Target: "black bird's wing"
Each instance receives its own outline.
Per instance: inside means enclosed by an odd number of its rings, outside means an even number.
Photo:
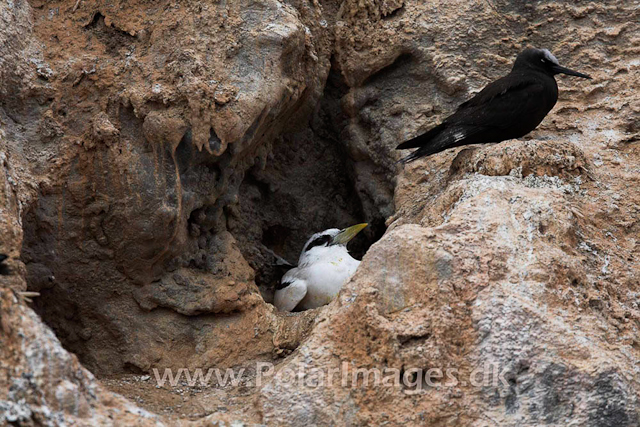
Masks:
[[[534,76],[510,74],[490,84],[472,98],[460,105],[455,113],[446,119],[439,125],[424,134],[400,144],[397,149],[420,148],[402,160],[406,163],[421,157],[437,153],[446,149],[463,145],[479,143],[496,142],[522,136],[535,128],[548,112],[555,102],[546,108],[547,103],[543,98],[545,83]]]
[[[491,107],[487,113],[494,113],[483,118],[486,120],[489,116],[498,118],[505,111],[510,111],[516,115],[520,113],[524,110],[528,110],[529,101],[540,101],[539,96],[544,90],[544,85],[542,81],[534,76],[518,73],[505,76],[491,83],[473,97],[460,105],[454,114],[447,119],[477,107]],[[504,123],[494,123],[497,125],[504,125]]]

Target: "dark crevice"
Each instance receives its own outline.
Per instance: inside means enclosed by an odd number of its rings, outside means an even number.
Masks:
[[[102,27],[109,32],[120,35],[125,36],[129,38],[134,38],[136,37],[123,30],[119,28],[112,25],[108,27],[105,22],[105,16],[100,13],[101,12],[96,12],[93,16],[89,23],[85,25],[85,29],[94,30],[98,29]]]
[[[404,346],[423,343],[426,341],[430,339],[431,335],[430,333],[426,333],[422,335],[399,335],[398,337],[398,341],[399,341],[401,345],[406,345]]]
[[[134,374],[139,375],[144,374],[147,372],[145,370],[138,366],[130,362],[125,362],[123,368],[126,373]]]
[[[378,71],[374,73],[365,79],[363,86],[377,83],[381,81],[387,81],[391,79],[392,75],[397,73],[401,73],[403,69],[409,67],[414,61],[414,56],[410,53],[402,53],[390,64],[384,67]]]
[[[349,119],[341,108],[341,100],[349,90],[336,66],[330,71],[323,96],[309,120],[306,128],[290,132],[284,132],[273,144],[272,151],[264,167],[255,166],[246,173],[239,192],[240,211],[236,220],[229,221],[229,229],[238,241],[242,254],[256,272],[256,281],[266,301],[271,301],[274,290],[287,268],[279,257],[293,264],[297,262],[302,247],[312,234],[330,228],[343,228],[362,222],[368,222],[369,226],[348,245],[353,258],[361,259],[373,242],[377,241],[386,231],[385,218],[378,212],[367,212],[356,188],[357,173],[342,136]]]
[[[124,48],[129,49],[133,48],[132,44],[136,39],[136,37],[121,29],[116,27],[112,22],[112,26],[107,26],[105,22],[105,16],[98,12],[96,12],[88,23],[83,27],[88,31],[92,32],[100,42],[104,44],[110,54],[116,54],[119,50]]]
[[[332,67],[323,97],[306,124],[284,133],[271,144],[271,152],[258,154],[266,160],[245,171],[240,153],[234,156],[233,145],[218,156],[195,147],[191,129],[186,130],[178,146],[145,140],[142,118],[137,116],[131,104],[114,103],[108,117],[119,128],[121,144],[113,151],[100,146],[92,151],[82,150],[65,171],[65,182],[43,191],[35,206],[23,216],[25,234],[22,257],[27,269],[29,290],[41,292],[43,297],[35,301],[35,310],[55,330],[65,348],[75,353],[86,367],[102,374],[136,370],[129,356],[136,352],[149,356],[155,353],[126,338],[131,329],[155,320],[163,310],[179,313],[173,306],[217,319],[228,316],[203,305],[198,297],[188,302],[189,290],[205,288],[182,285],[175,277],[183,268],[194,274],[184,276],[189,285],[208,274],[229,281],[238,270],[250,282],[252,273],[243,263],[236,247],[256,273],[256,281],[266,301],[270,303],[276,283],[298,258],[302,247],[313,233],[330,228],[344,228],[364,221],[371,224],[348,245],[353,256],[359,260],[385,230],[385,218],[371,203],[365,204],[356,184],[359,177],[343,133],[349,121],[340,103],[349,90],[337,68]],[[264,120],[270,120],[265,110],[247,134],[257,146]],[[162,324],[162,332],[174,336],[184,333],[179,324]],[[130,297],[134,286],[150,291],[145,300]],[[212,129],[208,142],[214,151],[222,141]],[[100,29],[105,18],[99,15],[88,29]],[[142,302],[153,310],[143,313],[136,311]],[[222,308],[239,314],[240,305]],[[134,160],[130,168],[118,168]],[[105,37],[100,30],[95,37]]]
[[[403,3],[403,5],[394,10],[390,13],[389,14],[382,17],[383,20],[391,20],[397,17],[401,17],[403,14],[405,9],[405,5]]]
[[[3,254],[0,254],[0,275],[7,275],[11,274],[11,272],[8,266],[4,264],[5,260],[7,259],[7,255]]]
[[[94,29],[98,26],[100,22],[104,23],[104,17],[100,12],[96,12],[85,26],[86,29]]]
[[[290,230],[282,225],[276,224],[265,229],[263,235],[262,240],[262,244],[274,251],[276,253],[284,253],[286,249],[285,246],[286,241],[288,240],[291,234]],[[288,262],[295,264],[296,260]]]
[[[192,131],[189,127],[185,132],[181,140],[176,149],[175,153],[175,157],[178,164],[178,168],[181,175],[185,174],[188,169],[190,168],[194,161],[196,156],[193,145],[192,140]]]
[[[212,152],[218,152],[221,148],[222,146],[221,139],[218,137],[213,128],[211,128],[210,131],[210,135],[208,143],[209,143],[209,148],[210,148]]]

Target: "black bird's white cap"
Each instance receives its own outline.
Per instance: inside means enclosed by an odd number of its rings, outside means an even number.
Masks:
[[[563,74],[575,76],[588,79],[592,79],[589,75],[578,72],[562,66],[559,63],[556,57],[547,49],[527,48],[517,56],[512,71],[533,70],[544,72],[546,74],[553,76],[557,74]]]

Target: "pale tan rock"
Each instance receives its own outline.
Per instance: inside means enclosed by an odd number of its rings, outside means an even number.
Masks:
[[[26,234],[19,252],[20,235],[11,258],[23,257],[31,290],[43,293],[35,305],[40,315],[57,329],[64,342],[95,372],[109,373],[153,366],[192,366],[203,363],[195,349],[218,339],[216,330],[234,324],[234,335],[242,341],[254,339],[254,329],[246,323],[269,314],[254,283],[254,274],[227,228],[228,217],[237,209],[239,188],[248,169],[266,161],[272,140],[292,121],[309,113],[321,95],[329,68],[328,40],[315,37],[307,25],[322,11],[306,6],[304,22],[295,7],[275,0],[252,3],[153,6],[144,2],[105,4],[97,2],[22,5],[17,10],[3,9],[5,47],[18,65],[2,64],[3,90],[16,104],[7,103],[8,136],[24,135],[27,144],[16,150],[14,164],[27,166],[16,178],[44,184],[19,212]],[[265,324],[254,353],[242,343],[246,360],[275,350],[269,325]],[[240,363],[243,357],[230,358],[217,343],[220,360],[206,359],[206,365],[221,363],[222,359]],[[173,356],[167,357],[166,342],[176,340]],[[213,321],[217,313],[229,314],[228,322]],[[41,123],[36,129],[29,121],[41,114]],[[192,339],[193,330],[211,336]],[[48,141],[43,151],[38,145],[40,139]],[[189,329],[189,316],[198,317]]]
[[[113,143],[117,141],[119,137],[119,131],[110,121],[106,113],[100,112],[93,117],[92,135],[95,141],[106,144],[108,146]]]
[[[562,62],[595,75],[593,83],[559,77],[560,103],[527,141],[509,141],[497,145],[456,149],[408,165],[396,176],[395,209],[385,236],[369,250],[358,271],[335,302],[324,309],[312,334],[285,362],[272,382],[262,389],[258,400],[266,423],[289,425],[538,425],[543,424],[636,425],[639,419],[637,374],[638,280],[637,208],[638,136],[628,118],[640,100],[631,88],[638,83],[625,70],[637,67],[637,41],[616,27],[638,13],[629,3],[618,2],[580,7],[561,2],[538,4],[499,2],[409,2],[388,21],[373,13],[377,2],[343,2],[343,22],[337,26],[339,63],[350,88],[343,107],[352,116],[346,133],[362,160],[369,156],[393,171],[394,145],[434,125],[474,91],[507,71],[512,57],[526,45],[549,47]],[[316,373],[339,369],[346,363],[350,374],[356,369],[458,369],[457,377],[468,384],[445,385],[446,376],[415,395],[410,388],[344,386],[339,383],[308,386]],[[505,383],[474,386],[468,380],[474,369],[489,365],[504,371]],[[287,378],[287,371],[302,372],[302,382]],[[604,45],[590,44],[605,33],[612,34]],[[576,22],[586,17],[593,26]],[[575,43],[562,34],[574,34]]]
[[[175,403],[169,415],[153,415],[105,389],[77,360],[101,375],[160,368],[228,367],[275,361],[277,376],[258,388],[216,390],[195,399],[199,426],[243,421],[277,425],[638,425],[639,224],[638,77],[638,11],[633,2],[383,1],[258,1],[179,3],[61,1],[0,3],[0,253],[8,253],[11,275],[1,277],[0,414],[0,423],[105,425],[190,424]],[[400,168],[395,145],[433,126],[491,80],[507,73],[515,55],[527,45],[549,48],[565,65],[594,75],[592,82],[558,76],[561,100],[539,128],[523,140],[451,150]],[[271,265],[278,254],[293,262],[310,231],[368,220],[381,235],[385,218],[390,229],[369,251],[354,278],[330,306],[299,314],[280,314],[267,302],[278,269]],[[458,369],[457,379],[468,379],[477,367],[489,365],[504,371],[505,383],[447,385],[433,370],[434,385],[414,394],[415,386],[369,388],[317,383],[321,374],[345,367],[356,369]],[[135,385],[126,394],[143,407],[158,410],[162,390],[137,398]],[[28,288],[41,294],[30,307],[17,293]],[[226,412],[216,402],[239,401]]]
[[[3,288],[0,292],[0,309],[2,341],[0,348],[0,364],[3,368],[0,378],[0,420],[1,424],[36,425],[59,425],[64,424],[97,425],[130,424],[155,426],[162,425],[159,417],[135,406],[122,397],[104,390],[91,373],[81,366],[76,357],[65,350],[50,329],[10,290]]]

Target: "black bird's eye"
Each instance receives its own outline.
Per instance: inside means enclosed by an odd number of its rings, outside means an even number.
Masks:
[[[323,235],[318,237],[311,242],[306,249],[306,251],[308,251],[314,247],[319,246],[321,246],[327,244],[332,240],[331,236],[325,235]]]
[[[546,61],[543,57],[541,60],[542,63],[546,63]]]

